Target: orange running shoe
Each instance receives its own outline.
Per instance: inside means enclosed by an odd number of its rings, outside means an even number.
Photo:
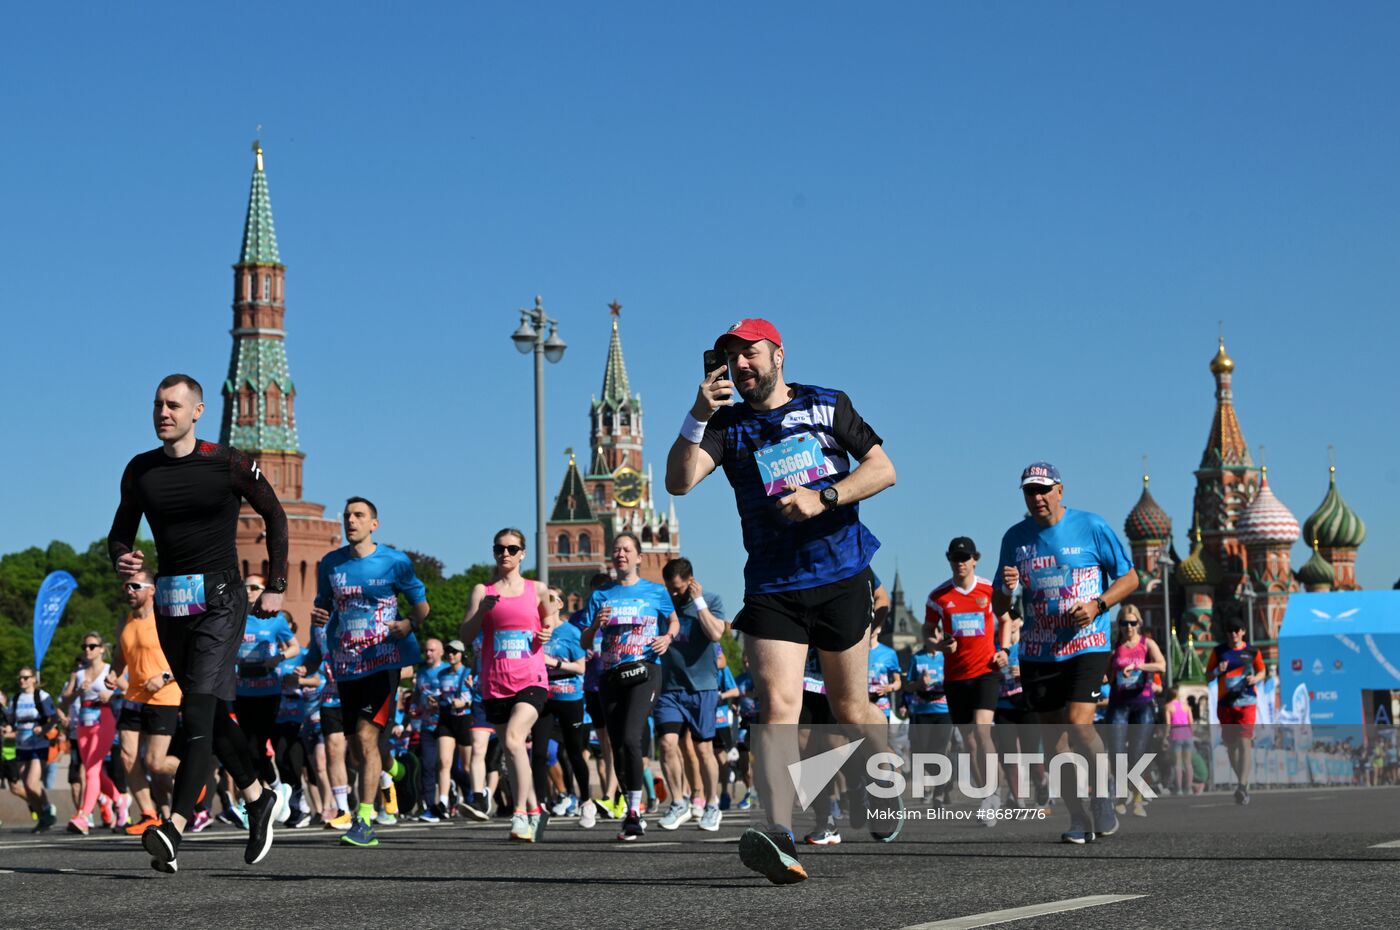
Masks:
[[[142,811],[142,818],[139,822],[135,822],[127,826],[124,832],[130,836],[140,836],[149,827],[156,827],[160,825],[162,821],[156,812],[152,811]]]

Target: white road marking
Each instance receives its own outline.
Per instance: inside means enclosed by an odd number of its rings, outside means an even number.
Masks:
[[[703,843],[737,843],[742,838],[738,836],[732,837],[712,838],[700,840]]]
[[[623,844],[623,848],[634,849],[642,849],[659,847],[664,846],[673,846],[684,845],[678,841],[650,842],[643,841],[639,843],[629,843]]]
[[[1007,909],[919,924],[906,927],[900,930],[968,930],[1027,918],[1138,899],[1146,895],[1094,895],[1041,904]]]
[[[1368,848],[1379,849],[1388,849],[1393,848],[1400,849],[1400,840],[1394,840],[1373,845]]]

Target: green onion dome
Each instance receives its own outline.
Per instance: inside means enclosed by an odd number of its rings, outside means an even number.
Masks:
[[[1365,541],[1366,531],[1364,522],[1346,503],[1336,489],[1335,466],[1329,467],[1329,489],[1322,503],[1304,523],[1305,537],[1315,539],[1321,548],[1357,548]]]
[[[1329,587],[1335,584],[1335,572],[1330,563],[1319,554],[1317,540],[1313,540],[1313,555],[1296,573],[1296,579],[1309,590],[1316,588]]]

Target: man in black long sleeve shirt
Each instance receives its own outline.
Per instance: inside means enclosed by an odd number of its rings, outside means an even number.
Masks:
[[[265,520],[271,582],[254,608],[262,616],[278,612],[286,585],[288,542],[287,519],[275,493],[253,459],[234,448],[196,440],[193,429],[204,410],[201,385],[188,375],[167,376],[156,389],[153,422],[162,447],[137,455],[127,466],[121,481],[121,498],[108,539],[108,550],[118,574],[126,580],[143,568],[144,554],[132,547],[143,513],[150,522],[161,564],[155,599],[157,631],[173,677],[183,690],[181,727],[188,736],[184,757],[176,775],[170,821],[147,829],[141,839],[156,871],[174,873],[181,835],[209,773],[215,751],[241,791],[248,810],[249,836],[244,860],[253,865],[270,850],[276,797],[255,779],[251,748],[230,712],[236,689],[235,664],[249,604],[237,568],[236,531],[241,499],[246,499]]]

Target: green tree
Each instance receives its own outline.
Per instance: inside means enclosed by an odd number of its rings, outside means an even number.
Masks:
[[[54,541],[45,549],[34,547],[0,557],[0,685],[11,693],[19,666],[33,663],[33,607],[43,580],[51,571],[67,570],[78,583],[57,626],[40,673],[44,688],[56,694],[74,667],[83,635],[95,631],[110,643],[114,637],[117,621],[126,611],[124,592],[108,558],[105,538],[94,541],[81,553],[65,542]],[[154,544],[143,539],[136,544],[146,555],[146,565],[155,568]]]

